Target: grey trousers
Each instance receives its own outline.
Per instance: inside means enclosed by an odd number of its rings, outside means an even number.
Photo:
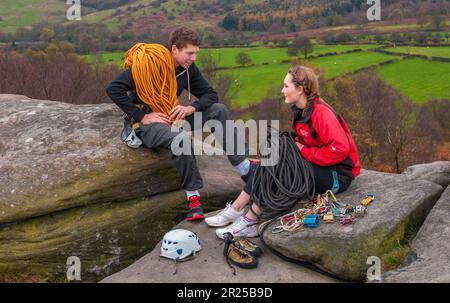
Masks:
[[[161,148],[168,149],[179,173],[181,178],[181,188],[191,191],[198,190],[203,187],[203,181],[197,166],[196,159],[192,147],[189,155],[182,154],[177,156],[171,152],[171,145],[174,138],[179,135],[192,136],[181,128],[177,132],[173,132],[170,125],[159,123],[153,123],[151,124],[142,126],[136,130],[136,134],[140,137],[146,147],[152,149]],[[222,138],[217,138],[216,133],[212,130],[218,141],[223,143],[223,147],[225,151],[226,145],[227,131],[225,126],[227,120],[232,120],[231,114],[226,106],[219,103],[215,103],[202,112],[202,128],[208,120],[217,120],[222,124],[223,128]],[[229,161],[234,167],[245,160],[248,154],[248,147],[246,144],[245,151],[245,155],[227,155]],[[194,125],[194,114],[185,118],[193,130],[200,125]],[[237,129],[233,127],[235,140],[234,145],[235,147],[237,138],[241,136]]]

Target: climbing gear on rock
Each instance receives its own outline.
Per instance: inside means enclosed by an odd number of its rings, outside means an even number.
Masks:
[[[262,209],[262,217],[273,218],[289,210],[301,199],[305,197],[311,199],[314,195],[315,190],[314,173],[312,165],[302,157],[296,144],[289,132],[284,132],[279,135],[279,160],[277,164],[272,166],[258,166],[253,177],[249,182],[252,182],[251,199]],[[271,142],[270,137],[267,144],[276,144]],[[269,137],[272,132],[269,131]]]
[[[191,221],[199,219],[204,219],[204,213],[200,203],[199,196],[195,195],[189,197],[189,210],[186,219],[186,221]]]
[[[222,227],[234,222],[237,219],[241,216],[244,215],[245,209],[243,209],[240,211],[236,211],[232,206],[232,202],[230,201],[223,210],[216,215],[211,217],[207,217],[205,218],[205,222],[208,226],[215,227]]]
[[[343,225],[347,225],[353,223],[356,219],[351,215],[347,215],[340,217],[339,222]]]
[[[320,224],[319,217],[316,215],[309,215],[305,217],[303,221],[304,222],[304,226],[307,227],[312,228],[316,228],[320,226]]]
[[[367,194],[363,199],[360,204],[364,206],[367,206],[375,200],[375,195],[373,194]]]
[[[332,212],[328,212],[325,216],[324,214],[323,221],[323,223],[330,224],[335,222],[334,216]]]
[[[285,231],[303,231],[307,228],[315,228],[320,226],[320,222],[319,219],[321,218],[323,222],[328,224],[335,223],[337,219],[342,225],[346,225],[354,223],[359,216],[359,218],[367,214],[367,207],[363,205],[359,205],[345,204],[338,201],[332,191],[328,190],[325,194],[316,196],[315,198],[303,204],[301,208],[295,211],[279,217],[281,223],[272,229],[272,233],[279,233]],[[262,234],[261,229],[258,233]]]
[[[232,263],[237,266],[242,268],[249,269],[256,268],[258,264],[258,260],[254,255],[250,253],[235,239],[231,233],[224,233],[223,238],[225,244],[223,253],[226,259],[228,265],[233,271],[233,275],[236,275],[236,271],[234,267],[229,263]]]

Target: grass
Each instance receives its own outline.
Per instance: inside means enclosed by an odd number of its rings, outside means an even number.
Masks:
[[[118,66],[122,66],[122,65],[124,61],[125,51],[119,51],[117,52],[106,52],[96,55],[82,55],[81,58],[82,58],[88,62],[100,62],[113,63],[117,65]]]
[[[424,56],[441,57],[450,58],[450,46],[432,47],[424,47],[406,46],[402,46],[404,47],[389,48],[385,49],[388,51],[398,53],[407,54],[424,55]]]
[[[259,102],[267,95],[268,91],[274,87],[278,87],[281,92],[281,89],[283,80],[290,64],[279,64],[265,65],[256,67],[244,68],[233,70],[227,70],[222,72],[233,76],[235,80],[235,84],[237,87],[237,95],[232,101],[233,106],[245,107]]]
[[[401,91],[401,93],[419,103],[424,103],[430,99],[435,98],[441,99],[450,98],[450,63],[438,62],[419,59],[407,59],[399,62],[378,67],[378,72],[382,79],[389,83]]]
[[[17,27],[28,26],[45,19],[46,21],[65,20],[68,7],[65,3],[57,0],[48,0],[43,2],[39,1],[21,0],[0,0],[0,15],[3,19],[0,23],[0,31],[6,33],[14,33]]]
[[[246,53],[252,58],[252,64],[258,65],[266,63],[269,64],[276,64],[282,61],[292,59],[287,54],[287,48],[278,48],[256,47],[251,48],[231,48],[209,49],[208,50],[204,49],[199,53],[199,59],[205,51],[210,51],[213,56],[220,59],[219,67],[234,67],[238,66],[235,62],[235,58],[238,53]],[[375,46],[370,44],[368,45],[314,45],[314,51],[309,56],[314,56],[331,52],[342,52],[357,49],[367,50]],[[299,53],[299,57],[302,57]]]
[[[354,53],[318,58],[311,60],[313,64],[325,70],[325,74],[326,78],[330,79],[342,74],[352,72],[371,65],[375,64],[395,58],[395,56],[387,55],[379,53],[369,52],[362,52],[358,53]]]
[[[274,86],[281,90],[282,82],[287,71],[290,65],[288,62],[284,64],[278,64],[264,65],[223,71],[223,72],[234,76],[236,84],[238,87],[238,92],[233,101],[233,105],[244,107],[261,101]],[[339,75],[357,70],[368,66],[395,58],[395,56],[369,52],[360,52],[326,57],[311,59],[313,60],[309,61],[321,69],[325,70],[325,75],[328,79]]]

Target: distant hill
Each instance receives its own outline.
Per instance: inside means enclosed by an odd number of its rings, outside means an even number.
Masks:
[[[236,0],[82,0],[81,21],[68,21],[65,15],[69,7],[64,0],[1,0],[0,5],[0,43],[12,44],[13,41],[42,41],[42,33],[45,27],[55,30],[55,39],[68,41],[75,45],[77,52],[90,53],[100,50],[109,50],[126,49],[134,41],[150,41],[165,43],[169,32],[174,28],[183,25],[197,29],[201,34],[204,44],[212,46],[238,45],[248,45],[255,41],[289,40],[298,35],[321,39],[330,33],[339,34],[346,32],[351,36],[408,31],[441,30],[450,30],[450,1],[438,0],[412,1],[414,0],[382,0],[382,22],[368,22],[366,15],[368,6],[364,0]]]
[[[111,31],[134,31],[143,32],[155,27],[154,21],[161,21],[158,25],[161,29],[173,27],[182,24],[187,24],[199,28],[222,29],[224,25],[228,29],[236,29],[244,31],[266,31],[276,33],[328,26],[335,26],[368,22],[365,18],[368,7],[365,0],[267,0],[169,0],[82,0],[82,20],[89,23],[105,23]],[[69,6],[65,0],[1,0],[0,5],[0,31],[4,33],[14,33],[17,28],[23,26],[31,26],[36,23],[43,22],[58,24],[66,21],[66,11]],[[423,1],[399,0],[382,0],[382,20],[395,20],[399,22],[403,19],[412,17],[425,20],[417,20],[423,23],[437,14],[449,16],[450,2],[445,0]]]

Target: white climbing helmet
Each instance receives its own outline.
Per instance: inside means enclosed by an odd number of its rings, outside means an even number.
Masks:
[[[201,250],[200,240],[196,234],[188,230],[182,229],[176,229],[166,233],[163,238],[161,248],[161,252],[160,256],[176,260],[180,260],[189,256],[194,255]]]

